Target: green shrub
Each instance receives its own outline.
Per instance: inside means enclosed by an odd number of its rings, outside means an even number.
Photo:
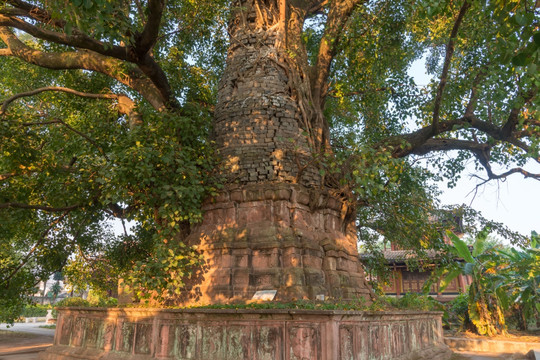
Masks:
[[[448,313],[448,322],[452,325],[459,325],[460,328],[465,328],[464,324],[469,322],[468,313],[469,297],[467,293],[460,294],[445,305]]]
[[[90,303],[86,300],[83,299],[79,297],[69,297],[60,301],[55,304],[55,307],[86,307],[90,306]]]
[[[89,303],[91,306],[102,307],[112,307],[117,306],[118,302],[119,301],[115,298],[109,297],[103,292],[91,290],[90,289],[87,299]]]
[[[415,293],[405,293],[404,295],[398,298],[388,298],[389,304],[399,309],[415,310],[424,311],[444,311],[444,306],[439,302],[433,298],[429,296]]]
[[[57,312],[56,308],[59,307],[86,307],[91,306],[89,302],[79,297],[68,297],[56,303],[52,313],[53,317],[56,318],[57,316]]]
[[[45,317],[47,314],[47,310],[50,308],[46,305],[41,305],[35,304],[37,305],[29,305],[24,308],[22,312],[21,316],[26,317]]]

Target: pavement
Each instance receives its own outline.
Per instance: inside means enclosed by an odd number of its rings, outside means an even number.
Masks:
[[[506,354],[494,353],[488,353],[468,352],[454,352],[455,354],[459,354],[463,359],[480,360],[506,359],[509,360],[527,359],[526,357],[522,356],[518,356]]]
[[[43,351],[53,343],[55,329],[39,328],[46,324],[42,322],[40,323],[17,323],[9,327],[5,324],[0,324],[0,360],[37,360],[39,352]],[[513,356],[508,354],[494,353],[464,352],[460,351],[455,353],[463,359],[478,360],[485,360],[502,359],[511,360],[526,359],[526,357],[520,356]]]
[[[5,324],[0,324],[0,360],[37,360],[39,352],[43,351],[48,347],[52,345],[55,329],[39,328],[46,323],[17,323],[9,327]]]

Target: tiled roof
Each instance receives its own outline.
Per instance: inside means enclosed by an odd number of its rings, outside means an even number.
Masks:
[[[392,263],[404,261],[417,257],[417,253],[412,250],[383,250],[382,252],[386,261]],[[432,250],[426,250],[426,254],[429,259],[434,259],[438,256],[439,252]],[[363,260],[369,258],[371,254],[360,254],[360,259]]]

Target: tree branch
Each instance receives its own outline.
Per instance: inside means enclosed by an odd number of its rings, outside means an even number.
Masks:
[[[165,0],[149,0],[146,12],[148,14],[148,18],[142,32],[136,36],[136,41],[134,49],[139,58],[143,58],[153,47],[158,37],[162,17],[165,6]]]
[[[27,263],[31,256],[36,250],[40,244],[44,241],[48,234],[58,223],[62,221],[64,217],[68,215],[71,210],[66,210],[63,214],[53,221],[52,221],[48,227],[44,230],[39,239],[33,247],[17,267],[5,278],[1,284],[7,284],[14,275]]]
[[[514,107],[511,111],[506,122],[502,128],[500,132],[501,138],[506,138],[510,137],[515,130],[518,123],[518,117],[522,107]],[[536,95],[538,88],[534,87],[527,92],[527,93],[523,95],[523,99],[525,104],[529,103]]]
[[[18,16],[24,16],[29,17],[39,22],[59,28],[63,29],[65,25],[65,21],[53,19],[49,12],[46,11],[39,7],[20,0],[9,0],[6,2],[17,8],[15,9],[22,13]]]
[[[327,89],[330,66],[338,48],[340,38],[345,24],[356,7],[361,4],[365,0],[340,0],[332,2],[325,28],[323,36],[320,43],[316,62],[312,70],[312,91],[314,100],[322,105]]]
[[[71,35],[39,28],[20,19],[15,17],[7,17],[0,14],[0,26],[4,26],[13,27],[29,34],[37,38],[59,44],[92,51],[105,56],[137,64],[140,68],[154,84],[160,92],[168,105],[175,108],[181,107],[174,98],[167,77],[161,68],[148,52],[155,42],[159,28],[159,24],[163,10],[164,4],[159,5],[163,0],[153,0],[149,6],[150,10],[157,11],[157,15],[149,16],[149,27],[145,26],[142,35],[142,48],[132,47],[127,48],[122,46],[106,44],[101,41],[94,39],[81,32],[77,31]]]
[[[43,92],[52,91],[63,92],[75,95],[81,97],[95,99],[112,99],[117,100],[126,95],[110,94],[98,94],[81,92],[70,88],[52,86],[50,87],[46,87],[40,88],[26,92],[16,94],[9,98],[4,101],[0,110],[0,116],[4,115],[7,108],[12,102],[20,98],[33,96]]]
[[[444,139],[439,138],[435,139],[429,139],[422,144],[423,145],[418,146],[411,151],[411,154],[420,155],[424,155],[431,152],[436,151],[464,150],[472,152],[482,157],[486,157],[491,147],[490,145],[467,140],[453,139]]]
[[[540,181],[540,174],[535,174],[518,167],[519,168],[513,168],[505,172],[500,174],[496,174],[492,172],[491,168],[486,168],[486,170],[488,174],[489,179],[487,180],[494,180],[506,178],[511,175],[517,173],[521,174],[526,178],[531,178]]]
[[[434,134],[437,134],[439,125],[440,109],[443,93],[446,83],[447,83],[448,73],[455,46],[455,41],[460,26],[463,20],[464,16],[466,12],[470,6],[469,2],[465,0],[462,6],[456,19],[452,30],[450,35],[450,39],[447,45],[446,49],[446,53],[442,72],[438,87],[435,101],[434,106],[432,122],[433,126],[432,130]]]
[[[0,209],[16,208],[21,209],[40,210],[48,212],[60,212],[71,211],[82,207],[82,205],[78,204],[70,206],[62,207],[53,207],[41,205],[33,205],[21,203],[11,202],[6,203],[0,203]]]
[[[36,50],[26,45],[22,42],[10,31],[5,27],[0,27],[0,39],[7,45],[13,56],[32,64],[43,67],[56,70],[81,69],[99,72],[111,77],[141,94],[155,109],[160,110],[164,109],[166,101],[163,97],[160,91],[148,77],[135,66],[116,59],[110,58],[94,52],[84,50],[80,51],[71,51],[60,53],[49,53]]]
[[[319,13],[325,5],[327,5],[329,1],[327,0],[313,0],[315,1],[311,1],[307,10],[307,14],[310,15]]]
[[[60,119],[56,119],[57,121],[73,132],[87,140],[90,143],[101,153],[106,160],[110,160],[109,159],[107,155],[104,151],[102,147],[97,144],[96,141],[91,138],[85,134],[79,131]]]
[[[80,32],[70,35],[58,32],[42,29],[15,17],[8,17],[0,14],[0,26],[12,27],[29,34],[36,38],[48,41],[55,43],[82,49],[90,50],[98,53],[102,55],[113,57],[117,59],[131,61],[127,48],[116,45],[107,45],[100,41],[94,39]]]

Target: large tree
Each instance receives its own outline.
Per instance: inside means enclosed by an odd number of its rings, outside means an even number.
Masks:
[[[234,0],[226,1],[1,0],[0,5],[0,153],[0,289],[0,306],[12,308],[17,294],[26,295],[34,280],[63,268],[69,259],[90,266],[108,261],[116,273],[144,292],[156,290],[169,299],[191,274],[189,289],[202,280],[202,294],[208,293],[208,278],[218,291],[211,294],[215,299],[247,298],[260,284],[280,289],[285,298],[312,297],[320,293],[336,297],[349,297],[365,293],[361,271],[355,262],[356,238],[376,234],[425,247],[448,221],[436,222],[433,179],[446,179],[453,184],[469,159],[474,159],[482,181],[500,181],[516,173],[539,181],[540,175],[526,170],[527,163],[540,162],[537,89],[540,35],[537,6],[533,0],[487,1]],[[102,222],[112,218],[136,221],[135,233],[113,238],[103,229]],[[431,83],[416,84],[410,73],[412,63],[423,58]],[[416,160],[427,155],[435,174],[421,167]],[[283,265],[284,260],[301,269],[301,274]],[[301,226],[323,230],[304,234]],[[337,224],[326,224],[335,215]],[[265,245],[255,243],[266,236]]]

